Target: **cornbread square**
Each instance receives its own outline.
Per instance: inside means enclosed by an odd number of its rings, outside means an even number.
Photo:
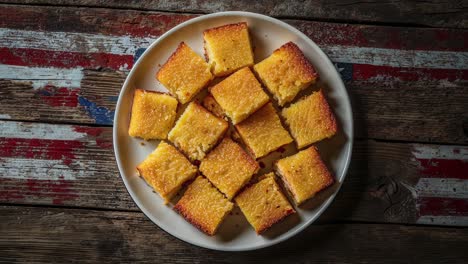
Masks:
[[[291,143],[293,140],[287,131],[282,126],[280,119],[271,103],[267,103],[267,104],[254,113],[244,121],[236,125],[235,127],[244,142],[256,158],[262,157],[284,145]]]
[[[225,194],[230,201],[234,196],[251,178],[258,170],[259,166],[256,161],[251,158],[240,146],[229,138],[224,138],[222,142],[215,148],[201,161],[200,170],[221,192]]]
[[[199,175],[194,182],[190,184],[183,196],[177,203],[174,208],[178,212],[189,222],[208,235],[213,236],[216,232],[219,226],[226,216],[233,208],[234,204],[227,199],[206,179],[200,176]]]
[[[129,131],[129,135],[133,137],[139,137],[146,140],[153,139],[166,139],[168,133],[174,124],[175,120],[178,103],[176,99],[167,94],[143,90],[141,89],[136,89],[134,96]]]
[[[254,66],[254,70],[268,90],[272,93],[280,106],[282,106],[294,99],[299,92],[315,82],[317,75],[313,67],[296,44],[292,42],[288,42],[273,52],[270,56]]]
[[[208,64],[203,58],[196,53],[187,45],[183,42],[181,42],[176,50],[169,58],[166,62],[160,69],[156,75],[158,80],[183,104],[188,102],[204,87],[211,81],[213,77]]]
[[[254,63],[254,59],[247,23],[243,22],[242,23],[230,24],[205,30],[203,34],[205,45],[205,54],[211,67],[212,71],[215,76],[222,76],[227,75],[241,68],[248,66],[252,66]]]
[[[222,118],[226,117],[225,116],[224,111],[211,94],[209,94],[203,99],[202,104],[205,108],[216,116]]]
[[[285,196],[281,191],[279,186],[276,181],[273,173],[268,173],[263,179],[256,183],[245,188],[240,194],[236,196],[235,201],[247,219],[250,224],[254,227],[255,231],[259,234],[270,228],[274,224],[279,222],[289,215],[290,215],[296,212]]]
[[[269,101],[269,97],[263,90],[260,83],[259,83],[254,75],[248,67],[245,67],[234,73],[210,89],[210,92],[221,107],[234,124],[236,124],[242,121]]]
[[[195,102],[191,102],[176,123],[173,129],[169,132],[168,139],[177,147],[188,156],[191,161],[203,159],[208,151],[218,142],[228,128],[228,124],[224,119],[217,117]]]
[[[286,124],[290,127],[290,131],[296,142],[299,149],[307,146],[313,143],[332,136],[337,132],[337,126],[335,117],[328,104],[322,90],[321,90],[306,97],[282,110],[282,115],[285,119]]]
[[[298,205],[310,198],[320,191],[335,183],[333,177],[320,157],[316,148],[312,146],[308,148],[288,157],[278,160],[275,164],[275,169],[281,177],[286,187],[291,194]]]
[[[176,148],[162,141],[161,141],[157,148],[140,164],[137,167],[138,172],[145,180],[164,200],[166,205],[173,196],[174,196],[184,183],[194,178],[197,172],[197,167],[193,165],[187,160],[183,154],[179,152]]]

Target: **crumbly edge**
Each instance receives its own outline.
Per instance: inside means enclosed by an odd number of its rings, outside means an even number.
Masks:
[[[202,101],[202,106],[209,111],[214,115],[220,118],[225,119],[223,118],[227,115],[226,114],[222,108],[211,93],[209,93]],[[209,102],[208,100],[213,100],[216,105],[210,106],[212,105],[206,105],[210,103]]]
[[[176,49],[167,60],[160,68],[156,74],[156,77],[159,82],[161,82],[160,79],[160,75],[161,71],[165,68],[165,66],[169,64],[173,61],[175,56],[179,53],[182,48],[186,47],[191,50],[193,51],[190,46],[189,46],[184,42],[182,41],[178,46]],[[176,91],[173,92],[168,89],[170,94],[171,95],[177,99],[181,104],[184,104],[192,100],[202,89],[206,87],[208,83],[210,83],[214,76],[212,75],[210,80],[207,80],[196,93],[192,94],[191,98],[185,99],[179,98],[179,97],[176,93]],[[197,56],[199,56],[198,53]]]
[[[236,23],[225,25],[220,26],[208,29],[204,31],[203,30],[204,54],[206,60],[210,66],[211,71],[214,76],[219,77],[227,76],[232,73],[236,71],[237,70],[233,70],[217,73],[215,75],[214,70],[216,65],[216,61],[212,60],[210,55],[210,53],[211,55],[209,42],[206,41],[205,35],[209,34],[214,31],[227,31],[239,28],[242,30],[244,28],[248,30],[248,25],[246,22],[240,22]],[[250,35],[250,32],[248,31],[248,39],[251,47],[252,47],[252,43]],[[244,67],[248,67],[253,66],[254,62],[252,65],[247,65]],[[254,58],[253,53],[253,49],[252,52],[252,58]]]
[[[295,204],[298,206],[309,200],[315,196],[320,192],[326,189],[332,185],[334,184],[335,180],[332,174],[323,161],[318,152],[318,150],[315,146],[311,146],[310,148],[314,148],[315,150],[319,155],[319,162],[321,169],[322,170],[327,172],[329,177],[329,181],[317,192],[310,197],[300,202],[299,203],[296,197],[292,191],[288,182],[286,178],[279,167],[277,165],[278,161],[277,160],[274,164],[274,169],[276,173],[281,179],[286,190],[291,197],[293,197]],[[312,157],[312,154],[309,149],[301,150],[303,151],[307,151]]]
[[[291,204],[291,209],[287,210],[283,215],[279,217],[274,219],[270,219],[270,221],[256,229],[254,226],[254,228],[257,234],[259,235],[277,223],[281,222],[283,220],[288,216],[292,214],[297,213],[296,212]],[[251,182],[246,186],[244,187],[240,193],[245,191],[262,181],[268,179],[266,178],[272,177],[275,183],[279,189],[280,195],[289,202],[288,200],[281,191],[281,189],[278,184],[276,180],[276,175],[275,177],[274,173],[270,172],[259,177],[256,182]],[[244,214],[246,214],[245,213],[240,206],[239,207]]]
[[[142,89],[135,89],[133,101],[132,99],[132,108],[130,112],[130,120],[129,124],[128,133],[129,135],[136,138],[140,138],[144,140],[158,139],[163,140],[167,138],[167,134],[165,138],[145,138],[138,136],[134,136],[130,135],[130,128],[133,112],[133,107],[135,103],[135,96],[137,93],[137,92],[161,94],[161,95],[165,95],[169,96],[177,100],[176,113],[179,109],[179,103],[177,99],[173,96],[171,94],[158,91],[153,91]]]
[[[190,48],[186,43],[182,41],[178,46],[176,49],[167,60],[160,68],[156,74],[156,76],[159,82],[159,76],[161,72],[165,67],[165,66],[169,64],[173,61],[175,56],[182,50],[182,48],[186,47]]]
[[[322,171],[324,171],[328,174],[328,178],[329,180],[321,190],[316,193],[315,194],[315,195],[320,192],[326,189],[335,183],[335,179],[333,176],[333,175],[324,162],[318,151],[317,147],[313,146],[309,148],[313,148],[318,155],[319,161],[320,166]],[[306,152],[307,150],[312,157],[312,153],[311,150],[307,149]],[[310,198],[312,198],[311,196]]]
[[[292,206],[291,205],[291,209],[285,211],[285,212],[282,216],[275,219],[273,219],[260,227],[256,232],[259,236],[261,234],[270,228],[274,225],[282,221],[288,216],[293,214],[296,213],[296,212]]]
[[[225,123],[226,125],[220,136],[214,144],[205,152],[203,156],[200,160],[204,158],[208,152],[220,143],[229,128],[229,123],[228,123],[222,118],[217,116],[205,108],[197,102],[194,101],[190,103],[192,103],[199,107],[203,111],[215,117],[219,120]],[[180,148],[179,144],[170,140],[169,141],[170,143],[174,145],[174,147],[180,151],[190,162],[194,162],[196,160],[189,156],[190,155]],[[168,132],[168,136],[171,132],[177,125],[181,118],[179,116],[179,118],[175,123],[173,127],[169,133]],[[186,112],[184,110],[184,112],[181,116]]]
[[[213,31],[222,31],[234,29],[241,28],[239,29],[248,28],[248,26],[247,22],[237,22],[239,23],[234,23],[220,26],[208,29],[206,29],[203,33],[203,35],[208,34]]]
[[[297,199],[288,182],[286,178],[283,174],[281,170],[278,166],[278,162],[277,160],[274,164],[274,170],[276,175],[278,175],[281,180],[282,180],[285,191],[286,190],[290,197],[292,197],[296,205],[300,206],[300,203],[298,203],[298,199]]]
[[[205,226],[201,223],[198,222],[195,218],[191,217],[190,213],[184,206],[179,203],[176,204],[173,209],[180,214],[190,223],[198,229],[210,236],[211,236],[215,235],[218,229],[221,224],[225,219],[229,213],[233,209],[234,205],[232,202],[228,201],[231,205],[231,209],[225,212],[216,228],[212,232]],[[214,188],[219,192],[213,184],[208,180],[208,181],[212,186]]]
[[[318,74],[317,73],[310,62],[309,61],[305,56],[299,47],[293,42],[288,42],[282,46],[278,49],[273,52],[274,53],[281,50],[285,50],[290,52],[290,53],[294,54],[294,57],[299,61],[299,65],[301,65],[301,66],[310,77],[314,79],[312,82],[313,84],[314,80],[316,80]]]
[[[163,196],[147,181],[140,168],[137,166],[136,168],[139,176],[144,180],[146,184],[152,188],[163,200],[164,204],[167,205],[182,187],[184,185],[194,179],[197,174],[196,172],[188,179],[179,186],[176,187],[170,192],[165,196]]]
[[[330,138],[332,137],[337,133],[338,129],[336,118],[323,92],[323,90],[320,90],[310,95],[306,96],[305,96],[300,99],[292,105],[288,107],[281,110],[281,115],[284,119],[287,127],[289,131],[292,131],[289,123],[288,120],[283,113],[291,107],[296,104],[308,99],[308,97],[312,96],[316,93],[319,93],[319,104],[323,106],[323,111],[325,115],[330,118],[329,119],[331,124],[331,130],[333,130],[333,134],[330,135],[325,138]],[[294,138],[295,143],[298,149],[298,150],[302,150],[309,146],[318,141],[316,141],[301,145],[299,145],[296,135],[292,133],[289,134]]]
[[[253,176],[260,170],[260,166],[259,165],[253,157],[247,153],[245,149],[237,142],[228,136],[224,136],[226,137],[222,137],[219,141],[217,145],[221,144],[222,141],[227,138],[236,144],[241,148],[241,153],[245,161],[249,163],[248,165],[252,167],[255,167],[254,171],[249,179],[247,179],[242,183],[240,188],[231,196],[229,196],[222,191],[213,183],[212,183],[215,188],[221,193],[229,200],[231,201],[238,194],[243,190],[246,185],[251,181]],[[208,180],[210,179],[204,175]],[[199,172],[203,173],[200,169]]]

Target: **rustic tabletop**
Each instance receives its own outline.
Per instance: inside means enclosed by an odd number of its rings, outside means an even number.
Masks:
[[[409,1],[405,2],[318,1],[222,1],[89,1],[15,0],[0,5],[0,262],[139,261],[192,263],[196,262],[251,263],[261,261],[288,263],[293,262],[466,262],[468,238],[468,116],[468,2]],[[227,10],[241,10],[257,12],[280,18],[305,33],[323,49],[339,69],[352,100],[356,131],[355,146],[349,173],[336,199],[319,220],[294,238],[273,247],[244,253],[226,253],[203,249],[183,242],[162,231],[140,212],[128,194],[119,175],[112,148],[112,124],[116,100],[124,80],[137,58],[152,41],[174,26],[200,14]]]

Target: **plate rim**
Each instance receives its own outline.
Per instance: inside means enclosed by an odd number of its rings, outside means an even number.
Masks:
[[[126,189],[133,201],[144,215],[163,231],[180,240],[199,247],[204,248],[221,251],[232,252],[251,251],[268,247],[278,244],[287,240],[300,233],[316,221],[331,204],[340,190],[347,175],[351,160],[354,141],[354,117],[348,92],[340,75],[329,58],[317,44],[302,32],[291,25],[278,19],[265,15],[257,13],[244,11],[223,11],[199,16],[183,22],[172,28],[160,36],[148,46],[139,58],[143,58],[160,42],[175,32],[187,26],[211,18],[227,16],[241,16],[264,20],[284,27],[293,33],[302,37],[308,44],[316,49],[320,56],[324,58],[324,62],[333,69],[338,77],[337,80],[343,89],[343,94],[346,99],[346,107],[350,110],[349,114],[351,118],[349,122],[350,128],[348,141],[349,143],[346,152],[345,164],[340,178],[342,179],[336,190],[327,199],[322,205],[315,215],[309,219],[300,227],[293,231],[287,231],[284,235],[277,238],[266,241],[259,245],[233,248],[212,246],[201,243],[197,241],[189,241],[182,237],[174,234],[160,225],[159,221],[153,218],[149,212],[136,201],[134,195],[129,188],[129,184],[126,179],[122,174],[123,166],[120,161],[120,149],[117,138],[119,124],[120,108],[122,101],[122,94],[128,89],[129,83],[136,71],[138,67],[143,60],[139,59],[133,66],[126,78],[122,86],[116,105],[113,123],[113,143],[114,155],[121,179],[124,183]]]

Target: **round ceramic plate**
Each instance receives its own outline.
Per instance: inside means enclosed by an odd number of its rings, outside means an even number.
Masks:
[[[156,40],[142,55],[132,69],[123,86],[117,104],[114,122],[114,149],[121,176],[130,195],[141,210],[158,226],[175,237],[195,245],[216,250],[235,251],[250,250],[267,247],[285,240],[300,232],[320,216],[332,201],[345,177],[350,160],[353,138],[353,119],[348,94],[340,77],[334,66],[318,46],[300,31],[285,23],[267,16],[245,12],[222,12],[194,18],[175,27]],[[255,62],[261,61],[282,45],[289,41],[296,43],[313,65],[320,76],[319,83],[309,90],[323,88],[338,121],[339,133],[333,137],[316,144],[322,157],[336,178],[336,184],[321,193],[297,209],[298,213],[275,225],[263,235],[257,235],[237,208],[223,223],[215,236],[211,237],[204,234],[187,222],[172,209],[172,205],[164,205],[161,198],[138,176],[135,167],[141,162],[157,147],[158,141],[143,142],[143,140],[129,137],[128,130],[134,90],[138,88],[168,92],[156,79],[155,75],[159,68],[169,57],[181,41],[185,42],[199,54],[203,56],[203,40],[202,33],[205,29],[237,22],[247,22],[249,27],[255,54]],[[275,153],[269,157],[270,160],[277,159],[289,153]],[[269,165],[259,173],[271,169]]]

